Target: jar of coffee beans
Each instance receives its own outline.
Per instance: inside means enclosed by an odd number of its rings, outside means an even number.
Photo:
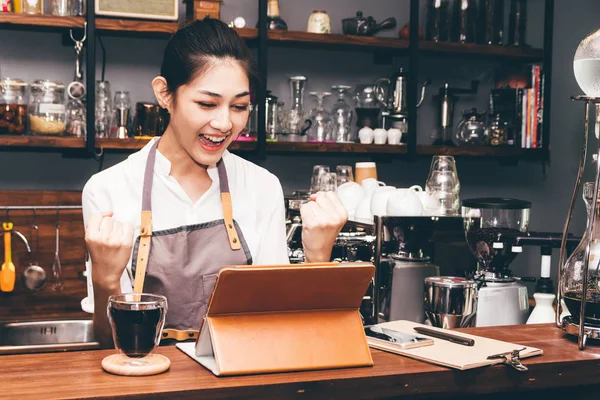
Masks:
[[[0,81],[0,134],[5,135],[21,135],[26,132],[27,116],[27,94],[28,84],[21,79],[3,78]]]
[[[31,99],[29,109],[30,132],[35,135],[60,135],[64,133],[66,127],[65,96],[65,87],[62,81],[36,80],[31,85]]]

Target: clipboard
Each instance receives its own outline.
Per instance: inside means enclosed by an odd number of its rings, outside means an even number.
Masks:
[[[372,263],[325,263],[264,266],[228,266],[220,269],[196,342],[177,343],[176,347],[218,376],[224,376],[371,366],[373,362],[364,332],[359,308],[373,276],[375,268]]]
[[[453,335],[475,340],[474,346],[467,346],[432,337],[434,344],[430,346],[408,349],[404,349],[391,343],[386,343],[380,340],[367,338],[370,347],[404,356],[418,360],[459,370],[464,370],[504,363],[510,363],[513,352],[518,349],[517,356],[520,359],[544,354],[542,349],[481,337],[460,332],[451,331]],[[413,328],[419,326],[444,332],[449,332],[443,329],[408,321],[402,320],[378,324],[376,326],[386,328],[405,333],[418,334]],[[430,337],[429,335],[419,333],[418,336]]]

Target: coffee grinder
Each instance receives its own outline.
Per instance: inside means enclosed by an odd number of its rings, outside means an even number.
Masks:
[[[454,107],[459,95],[476,94],[479,86],[479,81],[473,79],[470,89],[456,88],[451,88],[447,82],[439,90],[438,94],[433,96],[434,101],[438,104],[438,127],[435,128],[432,134],[434,140],[433,145],[454,146],[453,137],[453,119]]]
[[[518,246],[513,246],[514,236],[523,235],[527,230],[529,222],[531,203],[527,201],[507,198],[476,198],[462,201],[462,208],[465,236],[472,253],[478,261],[478,270],[474,273],[473,278],[478,284],[478,301],[476,321],[476,327],[524,324],[527,320],[529,313],[528,294],[527,287],[519,282],[525,278],[515,277],[510,269],[509,265],[521,251]]]
[[[445,216],[425,216],[405,217],[375,216],[375,260],[376,270],[374,279],[376,288],[373,292],[371,323],[398,320],[408,320],[420,323],[425,322],[425,315],[423,299],[424,278],[441,275],[439,267],[433,263],[429,254],[433,254],[433,243],[437,234],[462,233],[463,219],[459,217]]]

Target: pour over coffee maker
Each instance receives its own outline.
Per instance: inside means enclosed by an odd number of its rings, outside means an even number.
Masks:
[[[508,266],[515,258],[520,251],[519,247],[513,246],[514,237],[527,231],[530,215],[531,203],[527,201],[507,198],[479,198],[462,201],[462,210],[465,236],[471,251],[478,262],[478,269],[472,278],[478,283],[478,302],[476,322],[476,327],[524,324],[529,314],[527,287],[519,282],[520,278],[515,277]]]

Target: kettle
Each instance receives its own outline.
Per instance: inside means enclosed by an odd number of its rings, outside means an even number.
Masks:
[[[408,113],[407,100],[407,91],[408,73],[404,72],[402,68],[390,78],[379,78],[374,85],[375,93],[378,103],[388,111],[392,117],[406,117]],[[421,97],[417,104],[417,108],[421,105],[424,99],[426,88],[430,81],[428,80],[424,82],[421,91]]]
[[[356,11],[356,17],[342,19],[342,23],[343,33],[349,35],[371,36],[380,31],[395,28],[397,23],[395,18],[391,17],[386,19],[378,24],[371,16],[364,18],[362,11]]]

